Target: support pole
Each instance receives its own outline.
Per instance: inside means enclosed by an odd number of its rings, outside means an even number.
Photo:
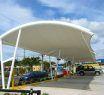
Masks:
[[[56,79],[57,77],[58,67],[59,59],[60,61],[61,50],[59,50],[58,55],[58,57],[56,67]]]
[[[41,67],[41,71],[43,71],[43,61],[44,55],[42,53],[42,58]]]
[[[72,57],[72,76],[74,73],[74,57]]]
[[[14,53],[12,63],[10,72],[8,81],[7,88],[8,90],[10,88],[10,84],[12,76],[14,66],[16,55],[19,42],[21,33],[21,29],[19,29],[19,30],[16,42]]]
[[[77,73],[76,72],[75,65],[75,59],[73,55],[73,62],[72,60],[73,64],[73,74]]]
[[[74,65],[74,55],[73,57],[73,61],[72,59]]]
[[[66,65],[67,75],[68,77],[68,62],[67,60]]]
[[[59,59],[57,59],[56,71],[57,71],[56,73],[57,75],[58,69]]]
[[[24,51],[23,50],[24,56],[24,60],[26,58],[25,53],[25,49],[23,49]]]
[[[4,70],[3,57],[3,48],[2,50],[3,46],[2,39],[0,39],[0,47],[1,59],[1,69],[2,81],[2,88],[5,89],[5,83],[4,74]]]
[[[50,67],[50,74],[52,81],[53,79],[53,73],[52,68],[51,59],[49,55],[49,59]]]
[[[66,61],[66,65],[65,63],[66,67],[67,70],[68,68],[67,67],[68,65]]]
[[[67,73],[67,77],[69,73],[69,67],[68,58],[65,58],[66,62],[65,60],[65,66]]]

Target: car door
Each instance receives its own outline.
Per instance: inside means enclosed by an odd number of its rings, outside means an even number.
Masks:
[[[91,66],[87,66],[86,70],[85,71],[86,75],[94,75],[95,73],[95,68]]]

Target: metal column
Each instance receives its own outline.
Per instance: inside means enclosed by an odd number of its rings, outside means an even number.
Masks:
[[[52,81],[53,79],[53,73],[52,68],[51,59],[49,55],[49,59],[50,67],[50,74]]]
[[[58,64],[60,59],[61,51],[62,50],[59,50],[58,55],[58,57],[56,67],[56,75],[57,77],[58,68]]]
[[[42,58],[41,67],[41,71],[43,71],[43,61],[44,55],[42,53]]]
[[[1,58],[1,69],[2,81],[2,88],[5,89],[5,84],[4,73],[4,69],[3,56],[3,48],[2,50],[3,46],[3,43],[1,38],[0,40],[0,46]]]
[[[12,76],[12,74],[14,66],[16,55],[19,42],[21,33],[21,29],[19,29],[19,30],[16,42],[14,53],[12,63],[10,72],[8,81],[7,88],[8,90],[10,88],[10,84]]]

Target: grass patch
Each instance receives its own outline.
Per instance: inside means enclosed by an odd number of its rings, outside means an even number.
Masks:
[[[44,93],[41,95],[50,95],[48,93]]]

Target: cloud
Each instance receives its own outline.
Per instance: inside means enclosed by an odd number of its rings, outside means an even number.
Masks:
[[[92,33],[93,32],[95,34],[92,39],[92,44],[96,44],[100,42],[100,40],[102,40],[103,39],[104,41],[103,35],[104,37],[104,22],[90,21],[85,18],[78,19],[74,19],[74,20],[69,19],[65,18],[67,19],[63,18],[62,19],[62,20],[70,22],[74,24],[79,25],[86,28],[90,29]]]
[[[74,18],[75,17],[77,16],[80,17],[86,16],[86,18],[88,18],[90,20],[100,21],[104,20],[104,12],[103,14],[104,8],[103,8],[104,6],[103,1],[99,0],[101,1],[93,0],[89,0],[89,2],[84,0],[85,1],[79,0],[72,0],[74,1],[70,0],[38,0],[43,4],[41,5],[46,6],[59,9],[61,14],[63,15],[64,14],[69,14],[69,18],[72,13]]]
[[[76,7],[74,3],[73,3],[69,0],[38,0],[45,6],[52,7],[60,9],[64,12],[69,13],[69,12],[73,12],[74,11]]]
[[[77,19],[72,19],[64,17],[62,17],[57,20],[59,20],[69,22],[74,24],[79,25],[83,27],[87,28],[91,30],[91,32],[95,33],[96,36],[94,37],[99,38],[103,38],[104,32],[104,22],[90,21],[89,20],[85,18]]]
[[[99,59],[104,58],[104,49],[99,49],[94,51],[96,51],[96,58]]]
[[[1,23],[0,24],[0,28],[2,32],[3,30],[3,32],[18,25],[32,21],[37,20],[40,18],[34,17],[34,15],[32,13],[32,11],[30,9],[22,7],[23,6],[19,6],[16,2],[15,4],[15,0],[8,0],[5,2],[2,0],[0,2],[0,22],[3,22]]]
[[[89,20],[82,18],[84,19],[71,20],[71,23],[76,24],[82,26],[91,30],[91,32],[92,32],[96,35],[94,35],[92,40],[92,44],[95,44],[101,41],[102,39],[104,42],[104,37],[103,39],[104,33],[104,22],[91,21],[87,21]]]
[[[3,1],[5,0],[0,0],[0,23],[1,21],[0,26],[0,34],[2,34],[8,30],[21,24],[22,24],[33,21],[40,20],[40,18],[38,18],[33,15],[31,10],[27,8],[23,7],[16,3],[15,4],[15,0],[9,0]],[[3,48],[4,52],[4,56],[3,59],[6,59],[13,56],[13,52],[14,48],[13,47],[5,46]],[[19,50],[19,54],[17,54],[23,57],[23,52],[21,52],[20,48]],[[29,53],[28,55],[30,55]]]

